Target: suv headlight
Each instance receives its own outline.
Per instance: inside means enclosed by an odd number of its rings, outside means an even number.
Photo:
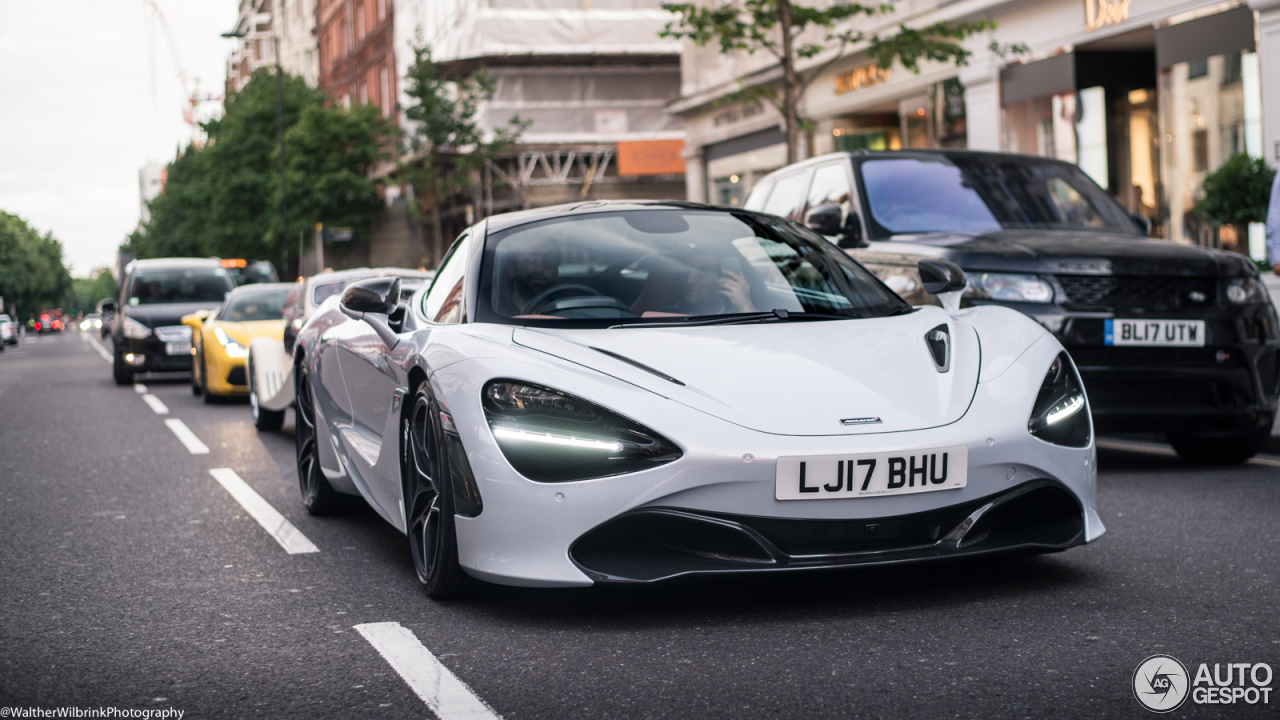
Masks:
[[[1227,299],[1233,304],[1246,304],[1260,302],[1265,292],[1256,278],[1250,277],[1238,277],[1229,280],[1226,290]]]
[[[607,409],[550,388],[509,380],[494,380],[485,385],[482,392],[482,401],[487,421],[504,456],[519,473],[537,482],[564,482],[617,475],[652,468],[678,459],[682,454],[678,447],[655,432]]]
[[[137,321],[126,316],[123,318],[122,331],[125,337],[130,339],[141,340],[145,339],[152,334],[152,329]]]
[[[1072,447],[1087,447],[1091,437],[1091,424],[1084,389],[1074,366],[1067,353],[1062,351],[1052,362],[1037,397],[1028,422],[1028,428],[1032,435],[1051,443]]]
[[[1023,274],[985,273],[968,273],[969,285],[965,293],[966,297],[996,300],[1041,303],[1051,303],[1054,299],[1054,290],[1050,283],[1039,276]]]
[[[247,356],[247,352],[246,348],[233,339],[230,338],[221,327],[214,328],[214,334],[219,343],[223,346],[228,357],[233,358],[243,358]]]

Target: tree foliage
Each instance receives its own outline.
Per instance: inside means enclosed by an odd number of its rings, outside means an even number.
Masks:
[[[428,265],[435,265],[445,250],[441,218],[441,205],[449,196],[473,186],[475,173],[505,148],[516,141],[529,123],[513,115],[506,124],[486,133],[478,117],[482,105],[493,97],[496,87],[495,79],[482,69],[463,77],[454,77],[433,60],[430,46],[414,46],[415,59],[405,78],[406,93],[411,102],[404,112],[409,125],[404,140],[406,156],[397,169],[398,178],[412,186],[418,201],[415,211],[429,216],[433,240]]]
[[[1204,197],[1196,206],[1197,211],[1213,223],[1223,225],[1243,225],[1253,222],[1265,222],[1270,199],[1271,188],[1276,173],[1263,159],[1240,153],[1230,157],[1216,170],[1206,176],[1203,182]]]
[[[835,0],[823,8],[808,7],[791,0],[715,0],[710,4],[690,2],[664,2],[662,8],[679,16],[659,34],[664,38],[687,39],[700,46],[718,45],[722,53],[744,52],[750,54],[763,51],[775,56],[782,73],[780,89],[769,86],[745,84],[735,96],[743,100],[762,98],[774,105],[782,116],[788,147],[788,163],[797,161],[801,131],[810,125],[799,113],[799,103],[811,83],[852,46],[862,46],[881,68],[889,68],[896,61],[912,73],[919,73],[921,61],[951,62],[958,66],[967,65],[972,53],[963,42],[971,36],[995,29],[995,23],[984,19],[937,23],[916,29],[902,24],[891,34],[870,33],[850,25],[859,18],[869,19],[895,12],[894,0],[865,5],[851,0]],[[821,66],[802,73],[796,67],[798,61],[812,59],[833,48],[835,54]],[[994,42],[988,48],[999,55],[1026,53],[1025,44],[1002,46]],[[802,35],[812,29],[821,30],[818,42],[801,42]]]
[[[241,91],[227,99],[224,116],[203,126],[209,138],[205,147],[189,146],[169,167],[164,192],[150,203],[151,221],[130,237],[125,247],[141,257],[190,256],[220,256],[271,260],[287,274],[282,233],[276,79],[273,72],[260,69]],[[301,78],[285,75],[283,86],[287,187],[290,222],[289,257],[298,258],[298,230],[312,228],[316,222],[355,227],[357,235],[366,232],[379,207],[376,186],[368,177],[373,166],[385,158],[384,146],[392,131],[373,106],[359,106],[350,110],[326,105],[324,92],[308,86]]]
[[[62,246],[50,233],[40,234],[18,216],[0,211],[0,295],[4,300],[5,308],[0,308],[0,312],[8,312],[9,306],[16,306],[17,318],[26,318],[30,313],[58,305],[72,284],[71,276],[63,261]]]
[[[87,314],[95,311],[97,303],[101,300],[116,297],[118,288],[116,280],[110,271],[104,271],[97,277],[73,278],[70,286],[61,304],[64,311],[73,314],[78,311]]]

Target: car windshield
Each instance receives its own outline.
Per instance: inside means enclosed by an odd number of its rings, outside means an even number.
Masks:
[[[285,286],[266,289],[258,289],[239,291],[232,295],[218,315],[219,320],[230,322],[244,322],[282,319],[284,302],[291,288]]]
[[[884,239],[897,234],[941,232],[981,233],[1012,229],[1101,230],[1136,236],[1136,228],[1121,207],[1078,168],[1064,163],[995,155],[941,156],[872,158],[859,162],[872,239]]]
[[[847,255],[808,230],[782,219],[744,213],[656,209],[588,214],[521,225],[488,236],[479,287],[480,301],[476,316],[483,321],[526,325],[588,327],[724,318],[755,313],[776,313],[781,320],[796,312],[839,318],[877,317],[909,311],[908,305]]]
[[[130,286],[128,304],[132,306],[153,304],[221,302],[234,287],[226,269],[218,268],[200,268],[153,270],[144,270],[135,275]]]

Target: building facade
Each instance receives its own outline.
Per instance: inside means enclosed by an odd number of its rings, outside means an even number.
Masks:
[[[317,86],[320,69],[318,45],[316,37],[316,0],[240,0],[236,24],[232,32],[243,37],[237,38],[236,46],[227,61],[226,91],[228,95],[243,88],[255,71],[263,67],[274,68],[276,61],[276,43],[279,42],[280,64],[286,72],[303,78],[311,86]]]
[[[915,27],[943,20],[990,19],[998,29],[967,41],[973,55],[967,66],[923,62],[917,74],[896,65],[883,69],[857,51],[837,59],[822,55],[800,68],[814,77],[800,107],[812,126],[804,154],[820,154],[837,150],[948,147],[1006,151],[1056,157],[1076,163],[1129,209],[1151,219],[1155,235],[1182,242],[1219,243],[1257,256],[1261,239],[1214,233],[1198,225],[1192,212],[1204,177],[1234,153],[1247,152],[1280,163],[1280,0],[1260,0],[1254,3],[1195,0],[907,0],[898,4],[898,13],[863,28],[887,33],[901,22]],[[686,119],[689,199],[725,204],[740,203],[756,179],[785,163],[786,150],[776,111],[768,103],[741,104],[724,101],[744,81],[768,86],[775,72],[767,54],[721,57],[716,48],[684,47],[682,96],[672,109]],[[1025,43],[1031,52],[1015,56],[994,54],[987,48],[993,41],[1002,44]],[[1266,106],[1272,107],[1270,125],[1263,121]]]
[[[391,0],[315,0],[317,4],[317,32],[320,54],[319,87],[327,91],[333,100],[347,107],[356,104],[373,104],[381,108],[384,118],[395,115],[399,93],[398,68],[394,43],[395,25]]]
[[[672,16],[661,10],[661,0],[404,0],[397,3],[397,56],[402,77],[414,59],[413,47],[429,45],[435,60],[453,72],[464,75],[482,68],[496,80],[495,97],[482,109],[482,124],[488,131],[506,125],[513,116],[531,123],[510,155],[486,169],[475,198],[464,210],[469,219],[502,211],[587,199],[635,197],[684,198],[683,123],[666,108],[680,93],[680,44],[657,36]]]

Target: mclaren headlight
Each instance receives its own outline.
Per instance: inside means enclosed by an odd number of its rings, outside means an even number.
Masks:
[[[976,272],[968,274],[969,286],[964,294],[968,297],[974,298],[1007,301],[1041,303],[1051,303],[1054,299],[1054,291],[1052,285],[1046,280],[1036,275]]]
[[[137,340],[142,340],[148,338],[152,333],[152,329],[141,323],[129,317],[125,316],[122,322],[122,332],[126,338]]]
[[[221,327],[214,328],[214,334],[219,343],[223,346],[228,357],[233,358],[243,358],[247,356],[247,350],[235,340],[230,338]]]
[[[1047,442],[1070,447],[1087,447],[1091,437],[1091,425],[1084,389],[1074,366],[1066,352],[1062,352],[1052,362],[1036,399],[1028,424],[1031,434]]]
[[[564,482],[611,476],[652,468],[678,459],[683,454],[675,444],[653,431],[605,408],[550,388],[511,380],[494,380],[484,386],[482,400],[487,422],[504,456],[519,473],[537,482]]]

